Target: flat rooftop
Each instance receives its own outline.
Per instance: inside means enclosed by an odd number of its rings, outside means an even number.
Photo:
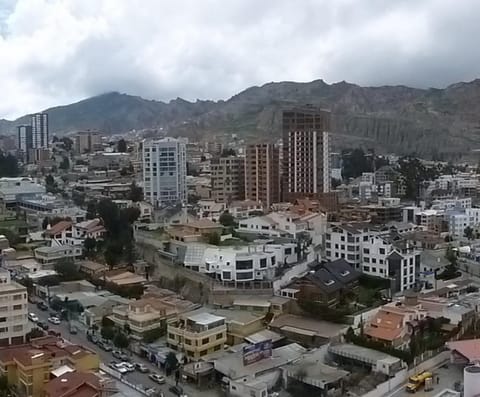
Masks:
[[[201,325],[207,325],[216,322],[220,321],[225,320],[225,317],[223,317],[217,316],[207,312],[202,312],[204,313],[197,313],[190,316],[187,315],[187,319]]]
[[[367,348],[352,344],[344,343],[342,344],[330,345],[328,349],[329,352],[339,355],[343,357],[355,359],[359,361],[367,363],[374,364],[379,361],[385,361],[393,363],[401,361],[399,358],[390,355],[379,351]]]

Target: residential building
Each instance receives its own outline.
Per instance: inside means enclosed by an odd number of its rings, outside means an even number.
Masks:
[[[304,276],[296,279],[280,290],[280,295],[283,297],[312,302],[318,302],[330,306],[337,306],[343,293],[354,290],[357,288],[361,273],[356,270],[347,262],[343,258],[338,260],[324,264],[319,268],[308,273]]]
[[[211,220],[215,222],[218,222],[221,215],[225,212],[226,208],[226,203],[218,203],[212,199],[204,199],[198,201],[197,204],[199,208],[199,212],[198,214],[200,218],[206,218]]]
[[[77,372],[67,372],[49,381],[45,388],[45,397],[107,397],[115,395],[116,397],[118,390],[114,380],[110,378],[102,378],[93,373]]]
[[[279,150],[274,144],[256,144],[247,146],[246,150],[245,167],[245,198],[251,200],[261,202],[265,208],[270,208],[272,203],[280,202],[280,173]]]
[[[243,200],[245,197],[245,159],[237,156],[222,156],[211,160],[211,198],[215,200],[216,202],[229,203],[235,200]]]
[[[445,218],[448,224],[448,231],[450,235],[458,237],[464,237],[465,230],[468,226],[471,229],[477,228],[480,224],[480,208],[464,208],[466,209],[451,210],[447,210],[445,214]]]
[[[414,287],[416,283],[416,277],[420,269],[420,253],[415,246],[410,244],[406,238],[395,231],[384,231],[380,228],[370,224],[361,223],[355,224],[331,225],[326,236],[326,258],[331,261],[340,258],[344,259],[355,268],[366,274],[378,277],[391,279],[391,287],[393,291],[403,291]]]
[[[177,224],[171,224],[167,231],[171,238],[174,240],[185,242],[201,241],[213,234],[217,234],[220,235],[224,227],[219,223],[214,222],[207,219],[195,219],[195,220],[183,223]]]
[[[147,140],[143,141],[143,171],[144,193],[145,200],[156,207],[160,207],[180,202],[185,204],[187,197],[186,172],[186,144],[183,140],[171,138],[165,138],[158,140]]]
[[[95,352],[88,350],[84,347],[66,342],[59,338],[51,337],[43,337],[34,339],[28,344],[19,346],[0,348],[0,374],[7,376],[9,385],[15,386],[19,395],[35,397],[38,396],[44,396],[50,379],[50,372],[64,365],[67,365],[74,370],[81,372],[87,372],[99,369],[99,357]]]
[[[298,238],[303,234],[309,235],[313,238],[321,239],[321,235],[325,234],[326,226],[326,216],[322,213],[310,212],[298,213],[293,210],[288,211],[276,212],[271,212],[267,215],[257,216],[251,218],[243,219],[239,222],[238,231],[244,233],[269,236],[270,237],[285,237]]]
[[[85,131],[76,133],[73,137],[75,153],[80,154],[88,153],[96,151],[101,149],[102,144],[101,139],[101,135],[97,132]]]
[[[167,343],[169,347],[182,352],[191,360],[197,360],[206,355],[219,351],[223,351],[227,338],[227,329],[225,317],[214,315],[207,312],[198,311],[179,316],[178,320],[167,325]]]
[[[264,208],[261,202],[249,200],[234,201],[228,205],[228,212],[236,219],[244,219],[253,216],[258,215],[264,212]]]
[[[38,113],[32,115],[32,146],[34,149],[41,148],[48,148],[49,144],[49,131],[48,114],[44,113]]]
[[[19,150],[24,161],[28,162],[28,157],[29,151],[33,148],[32,125],[22,125],[17,127],[17,138],[18,136],[17,144],[18,150]]]
[[[448,223],[445,219],[445,210],[440,210],[429,209],[427,210],[420,211],[415,214],[415,223],[425,229],[436,233],[440,233],[448,231]]]
[[[36,260],[40,263],[44,265],[52,265],[59,261],[59,260],[80,258],[83,253],[83,249],[81,245],[74,246],[72,245],[56,245],[58,246],[43,247],[39,247],[34,249],[34,253]]]
[[[288,201],[299,196],[303,197],[320,193],[330,192],[330,153],[329,146],[330,112],[312,107],[306,107],[284,111],[282,116],[283,124],[283,199]]]
[[[0,328],[0,346],[5,346],[25,343],[25,335],[30,331],[27,316],[28,313],[27,288],[11,280],[10,272],[6,270],[0,270],[0,323],[2,324]]]

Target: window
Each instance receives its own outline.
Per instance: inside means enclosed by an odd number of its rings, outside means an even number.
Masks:
[[[369,254],[370,252],[371,251],[367,248],[364,248],[363,251],[364,254]]]
[[[345,250],[345,245],[342,244],[341,246],[341,250]]]
[[[184,342],[185,342],[186,345],[191,345],[192,344],[190,339],[185,338]]]
[[[290,255],[292,253],[292,249],[290,248],[286,248],[285,251],[285,255]]]
[[[345,240],[345,238],[342,234],[341,239],[341,241],[344,242]]]
[[[7,318],[6,320],[6,317],[0,317],[0,323],[6,322]]]
[[[218,345],[214,346],[214,351],[218,351],[221,350],[221,345]]]
[[[7,312],[8,310],[8,306],[4,306],[0,307],[0,312]]]
[[[202,343],[202,345],[210,343],[209,342],[209,338],[207,337],[208,338],[203,338],[202,341],[201,345]]]
[[[376,263],[376,258],[372,258],[372,263]]]
[[[14,295],[13,300],[21,300],[22,298],[22,294],[16,294],[18,295]]]
[[[242,273],[238,273],[236,276],[236,279],[239,280],[246,280],[253,279],[253,272],[246,272]]]
[[[377,272],[377,268],[376,267],[372,267],[371,270],[374,274],[375,273]]]
[[[253,260],[249,259],[251,260],[237,260],[236,263],[236,269],[239,270],[245,270],[252,269],[253,267]]]
[[[272,257],[271,260],[271,264],[273,267],[276,263],[276,257]]]
[[[169,333],[168,336],[169,339],[171,339],[175,340],[175,335],[171,333]]]
[[[223,333],[220,333],[216,335],[216,340],[222,339],[223,337]]]
[[[363,266],[363,270],[367,272],[371,271],[370,270],[370,267],[368,266]]]
[[[200,351],[200,356],[205,356],[207,354],[207,350],[202,350],[204,351]]]
[[[19,332],[23,330],[23,325],[15,325],[13,328],[13,332]]]
[[[385,249],[384,248],[380,248],[379,251],[380,254],[383,255],[385,254]]]
[[[267,258],[261,258],[260,261],[260,268],[264,268],[267,267]]]
[[[13,306],[13,310],[21,310],[23,306],[20,304],[19,305],[15,305]]]
[[[364,257],[363,259],[365,263],[370,263],[370,258],[368,257]]]

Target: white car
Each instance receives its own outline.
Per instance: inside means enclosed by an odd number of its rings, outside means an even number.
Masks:
[[[29,313],[28,315],[28,319],[33,322],[35,322],[35,323],[39,321],[39,320],[38,316],[34,313]]]
[[[132,372],[135,370],[135,366],[133,364],[126,362],[121,362],[120,365],[124,365],[123,366],[127,371]]]
[[[126,374],[128,371],[123,365],[123,363],[110,363],[110,367],[115,370],[122,374]]]
[[[53,324],[57,325],[61,323],[60,319],[57,317],[50,317],[48,318],[48,322],[49,322]]]

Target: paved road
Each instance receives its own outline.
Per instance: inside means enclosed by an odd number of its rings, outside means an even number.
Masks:
[[[166,377],[162,371],[151,363],[137,356],[132,354],[131,361],[144,363],[149,369],[152,372],[164,375],[166,379],[166,385],[159,385],[155,383],[148,378],[148,374],[141,373],[137,371],[127,373],[124,377],[129,381],[137,385],[143,385],[147,387],[154,387],[158,390],[162,391],[166,397],[175,396],[167,389],[175,383],[174,377]],[[81,345],[95,351],[99,355],[102,362],[107,365],[112,361],[120,361],[112,356],[111,352],[106,352],[87,340],[84,332],[80,331],[75,335],[70,334],[67,321],[63,321],[58,325],[49,324],[49,328],[60,332],[63,338],[73,343]],[[180,384],[189,397],[198,396],[215,396],[218,394],[214,391],[200,391],[187,384]],[[41,311],[33,304],[29,304],[29,313],[33,312],[38,316],[41,321],[47,322],[50,311]]]

